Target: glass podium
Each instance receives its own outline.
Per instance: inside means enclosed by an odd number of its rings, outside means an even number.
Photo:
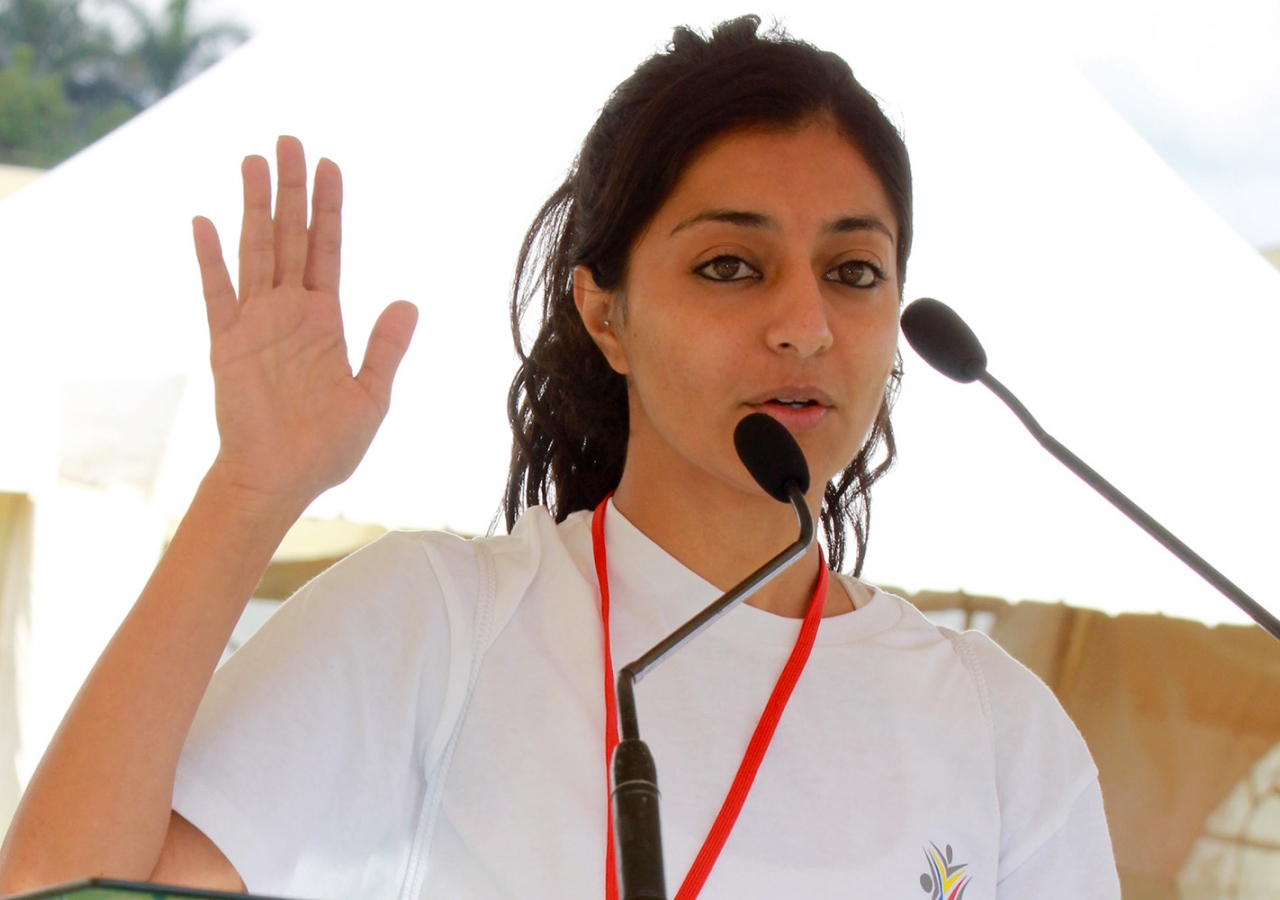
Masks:
[[[255,895],[204,890],[104,879],[87,879],[11,896],[6,900],[200,900],[275,900]]]

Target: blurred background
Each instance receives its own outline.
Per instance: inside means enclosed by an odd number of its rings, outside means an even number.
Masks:
[[[0,0],[0,830],[79,684],[154,565],[216,448],[203,313],[188,229],[192,214],[210,215],[233,248],[238,224],[238,162],[288,132],[343,165],[347,192],[343,303],[354,358],[384,303],[403,296],[423,308],[423,322],[398,380],[392,412],[357,475],[318,501],[281,546],[227,650],[229,656],[300,584],[391,528],[426,527],[484,534],[498,506],[509,447],[502,400],[514,366],[505,302],[522,230],[564,174],[606,94],[682,22],[701,27],[751,11],[845,57],[903,130],[916,173],[917,237],[905,293],[953,304],[984,339],[993,370],[1053,433],[1275,612],[1280,384],[1280,0],[1215,4],[1127,0],[972,4],[835,2],[651,2],[636,10],[569,2],[512,8],[371,0]],[[1280,650],[1230,605],[1044,455],[992,396],[941,379],[904,348],[906,381],[895,415],[901,462],[878,488],[865,579],[902,591],[942,624],[984,629],[1051,685],[1086,737],[1098,763],[1126,898],[1253,898],[1280,894]]]

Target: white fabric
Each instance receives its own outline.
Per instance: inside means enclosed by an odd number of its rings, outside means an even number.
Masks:
[[[601,627],[588,512],[557,526],[540,507],[526,512],[512,535],[469,542],[438,533],[392,534],[354,555],[299,592],[215,677],[183,752],[173,806],[216,842],[254,892],[302,897],[593,898],[602,897],[606,805]],[[1095,769],[1083,741],[1046,686],[983,635],[937,629],[900,598],[878,591],[863,609],[823,620],[808,667],[799,681],[740,819],[703,892],[705,898],[937,896],[924,887],[931,851],[968,878],[964,899],[1120,897]],[[658,764],[669,892],[674,894],[716,814],[769,693],[798,633],[799,623],[744,606],[732,612],[642,682],[637,691],[641,728]],[[677,562],[610,507],[606,522],[616,665],[634,658],[716,596],[717,590]]]

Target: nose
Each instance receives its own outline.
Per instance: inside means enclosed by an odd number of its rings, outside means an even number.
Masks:
[[[827,316],[827,309],[818,276],[806,267],[794,271],[793,275],[777,281],[772,315],[767,328],[766,341],[775,352],[794,355],[800,358],[808,358],[819,354],[831,347],[833,339]]]

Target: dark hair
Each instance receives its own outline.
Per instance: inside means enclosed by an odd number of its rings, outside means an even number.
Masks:
[[[752,126],[796,126],[813,117],[826,117],[850,139],[880,180],[897,220],[897,274],[902,285],[912,237],[911,178],[907,151],[897,131],[841,58],[790,37],[777,27],[758,35],[760,18],[748,15],[716,26],[709,39],[685,27],[677,28],[667,49],[647,59],[612,94],[586,138],[568,177],[540,209],[521,246],[513,288],[511,324],[520,364],[509,392],[508,412],[515,439],[503,508],[509,531],[525,506],[545,503],[556,520],[597,505],[621,481],[629,430],[626,378],[613,371],[583,326],[573,299],[574,266],[587,265],[600,289],[615,290],[624,287],[632,245],[674,189],[696,152],[716,136]],[[862,568],[870,520],[869,488],[892,465],[896,450],[888,415],[900,380],[901,364],[896,362],[874,428],[858,455],[825,489],[821,519],[831,567],[843,566],[847,529],[853,528],[856,548],[854,574]],[[522,319],[534,298],[541,296],[540,330],[526,353],[522,336]]]

